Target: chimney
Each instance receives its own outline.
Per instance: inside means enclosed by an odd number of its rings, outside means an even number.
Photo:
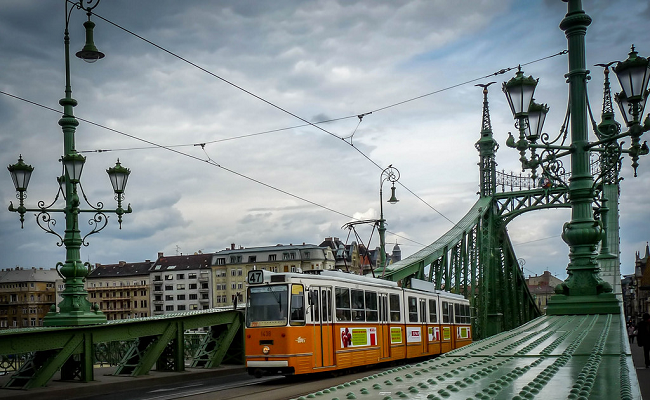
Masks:
[[[231,243],[231,247],[230,250],[235,250],[235,243]]]
[[[151,260],[147,259],[146,258],[145,263],[151,263]]]
[[[124,261],[120,261],[118,262],[119,266],[123,266],[127,263]]]
[[[162,258],[163,256],[163,252],[158,252],[158,258]]]

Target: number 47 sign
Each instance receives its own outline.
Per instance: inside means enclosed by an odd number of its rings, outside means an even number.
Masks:
[[[247,283],[252,285],[265,283],[264,282],[264,270],[253,270],[248,272],[247,279]]]

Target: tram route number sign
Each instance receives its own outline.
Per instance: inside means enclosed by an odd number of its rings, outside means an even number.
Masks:
[[[263,270],[253,270],[248,272],[248,274],[247,278],[248,284],[260,284],[264,283],[264,279]]]

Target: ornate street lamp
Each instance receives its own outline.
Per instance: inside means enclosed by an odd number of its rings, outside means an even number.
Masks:
[[[650,129],[650,116],[641,126],[640,121],[648,95],[647,85],[650,76],[647,59],[638,56],[633,46],[627,60],[617,64],[614,69],[623,90],[616,97],[629,130],[620,134],[620,125],[613,120],[608,75],[609,64],[601,64],[605,69],[605,99],[603,107],[603,122],[597,124],[587,118],[588,101],[586,87],[589,72],[585,64],[585,33],[592,20],[582,9],[581,0],[565,0],[568,4],[568,12],[559,26],[567,36],[568,46],[569,70],[567,75],[569,86],[569,109],[561,131],[556,139],[551,139],[548,134],[542,134],[542,126],[549,107],[535,103],[532,99],[537,80],[523,75],[521,68],[515,77],[502,85],[520,133],[518,142],[510,134],[505,144],[519,150],[522,169],[531,169],[534,176],[536,168],[541,167],[545,178],[550,178],[554,185],[567,187],[572,211],[571,220],[564,224],[562,237],[569,247],[568,279],[555,288],[556,293],[548,304],[547,315],[574,314],[616,314],[620,312],[617,298],[612,292],[612,286],[599,277],[598,257],[610,257],[607,242],[603,242],[600,256],[596,257],[596,249],[604,236],[607,208],[607,201],[604,186],[618,183],[619,160],[622,153],[630,154],[635,174],[639,156],[648,153],[648,146],[639,144],[641,135]],[[591,170],[590,154],[600,154],[600,171],[595,180]],[[570,176],[566,175],[561,158],[569,155],[571,162]],[[624,150],[617,140],[627,136],[631,137],[631,146]],[[590,143],[588,132],[589,127],[594,127],[596,139]],[[594,216],[594,202],[598,203],[599,221]],[[564,128],[569,123],[570,131]]]
[[[378,231],[380,239],[380,252],[378,269],[384,270],[386,263],[385,238],[385,220],[383,214],[383,185],[385,181],[390,181],[392,185],[391,190],[391,197],[387,202],[391,204],[395,204],[399,201],[395,195],[395,183],[400,179],[400,174],[398,170],[390,165],[383,170],[380,176],[380,215]]]
[[[86,158],[77,152],[75,145],[75,133],[78,122],[72,111],[77,102],[72,96],[70,77],[69,24],[72,11],[76,8],[86,11],[89,20],[84,23],[86,30],[86,45],[76,56],[92,63],[105,55],[98,51],[93,42],[93,32],[94,24],[90,19],[93,9],[99,4],[99,0],[80,0],[75,3],[65,2],[65,26],[64,37],[66,85],[64,98],[59,101],[63,108],[63,115],[59,121],[63,134],[63,155],[60,160],[63,165],[63,175],[56,178],[59,188],[54,200],[51,204],[39,200],[37,208],[27,208],[24,204],[29,179],[34,168],[24,163],[21,155],[17,163],[7,167],[13,179],[19,202],[18,208],[10,202],[9,211],[19,213],[22,228],[25,212],[35,212],[37,224],[46,232],[56,235],[60,240],[57,245],[66,247],[66,263],[56,263],[57,271],[64,280],[65,288],[61,294],[63,299],[59,305],[59,313],[54,305],[43,321],[45,326],[71,326],[104,323],[106,318],[97,305],[93,307],[87,298],[84,282],[90,270],[90,264],[81,262],[80,253],[81,245],[88,245],[85,238],[104,229],[108,222],[107,212],[116,214],[121,228],[123,214],[132,212],[129,204],[125,210],[122,206],[125,187],[130,170],[120,165],[119,160],[115,166],[107,170],[117,201],[117,208],[112,210],[104,209],[103,203],[99,202],[96,206],[89,203],[80,180]],[[93,213],[88,223],[93,227],[83,238],[79,229],[78,218],[81,213]],[[63,213],[65,218],[65,232],[63,237],[53,229],[57,221],[51,217],[51,213]],[[65,208],[53,208],[61,194],[65,202]],[[80,209],[80,194],[90,209]]]

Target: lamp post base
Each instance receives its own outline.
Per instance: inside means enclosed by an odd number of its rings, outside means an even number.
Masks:
[[[614,293],[602,293],[597,295],[586,295],[578,296],[556,295],[552,296],[548,304],[546,315],[576,315],[599,314],[620,314],[621,310],[621,306],[619,301]]]
[[[101,312],[96,312],[92,311],[88,312],[71,312],[65,313],[59,312],[59,313],[50,311],[43,319],[43,326],[48,327],[71,326],[78,326],[98,324],[103,324],[107,322],[107,319],[105,314]]]
[[[53,304],[51,310],[43,318],[43,326],[78,326],[87,325],[106,324],[106,314],[100,311],[98,307],[90,307],[85,310],[64,311],[56,312],[56,308]]]

